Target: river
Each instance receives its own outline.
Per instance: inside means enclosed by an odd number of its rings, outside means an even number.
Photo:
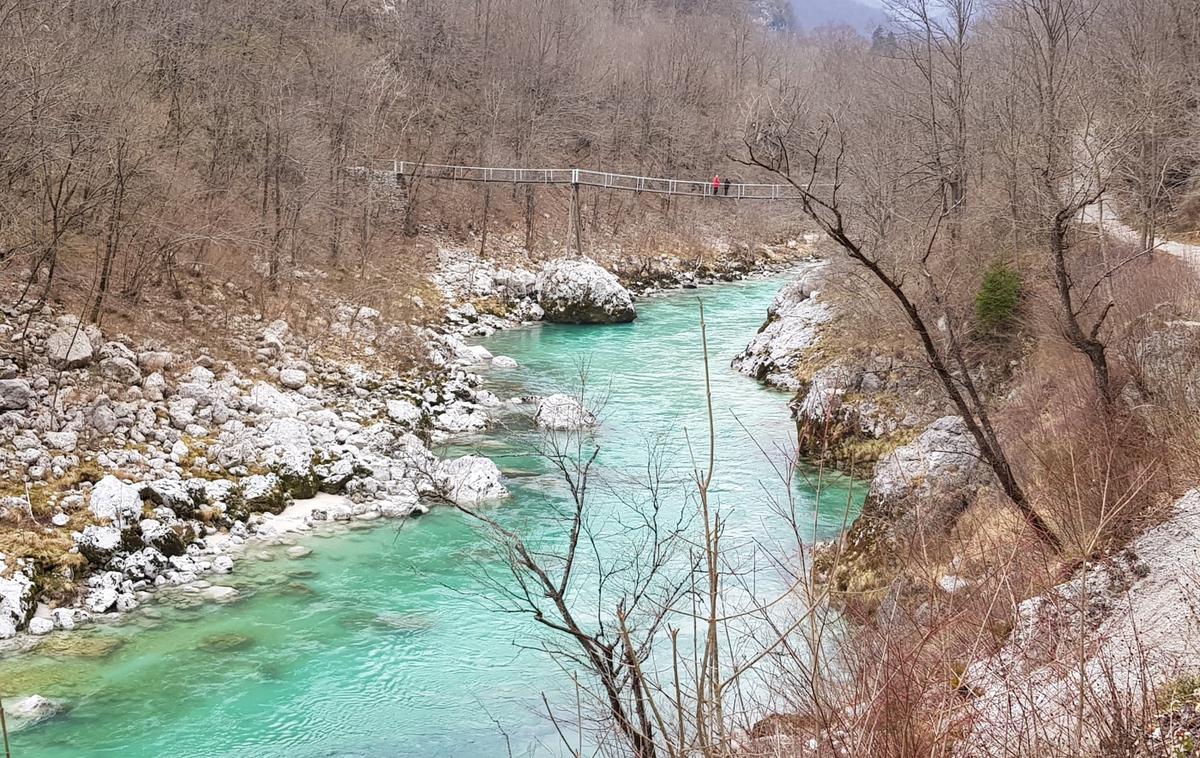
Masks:
[[[14,758],[109,756],[130,758],[502,755],[510,743],[515,755],[558,753],[552,727],[539,715],[541,691],[558,693],[564,677],[544,655],[525,648],[542,633],[528,616],[496,613],[479,601],[482,568],[497,562],[485,539],[451,508],[437,507],[427,516],[401,526],[383,521],[328,528],[303,540],[313,553],[290,561],[281,548],[255,549],[261,560],[242,560],[234,574],[220,579],[242,591],[239,602],[222,605],[162,600],[112,623],[49,636],[36,651],[0,661],[0,693],[9,696],[34,692],[69,703],[67,713],[11,735]],[[598,434],[601,471],[618,473],[644,464],[648,440],[672,450],[673,474],[686,476],[685,430],[694,445],[705,441],[704,385],[697,298],[706,304],[717,435],[716,498],[728,519],[728,543],[747,543],[777,528],[767,492],[782,489],[776,469],[793,434],[785,393],[769,390],[729,369],[729,360],[754,335],[782,278],[731,283],[639,301],[639,320],[619,326],[537,326],[496,334],[482,342],[494,353],[515,357],[521,368],[488,371],[487,387],[503,398],[572,388],[585,362],[591,387],[606,397]],[[555,539],[559,525],[545,516],[549,499],[563,497],[562,489],[531,450],[536,437],[526,424],[514,420],[459,448],[492,456],[509,475],[514,497],[496,510],[534,539]],[[819,506],[810,477],[798,476],[791,485],[798,506],[821,537],[832,536],[843,522],[848,502],[861,500],[844,479],[825,484]],[[621,498],[601,494],[594,506],[618,511]],[[762,591],[776,589],[766,576]]]

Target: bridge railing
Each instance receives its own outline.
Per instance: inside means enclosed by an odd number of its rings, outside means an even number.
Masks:
[[[407,176],[442,180],[526,184],[572,184],[627,191],[671,195],[697,196],[714,195],[734,199],[767,200],[798,199],[801,195],[795,188],[788,184],[721,183],[715,193],[711,181],[685,180],[642,176],[578,169],[546,169],[460,166],[394,160],[377,162],[359,169],[381,174],[394,174],[397,183]]]

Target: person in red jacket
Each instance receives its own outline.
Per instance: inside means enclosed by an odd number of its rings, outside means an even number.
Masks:
[[[712,182],[712,193],[714,196],[718,195],[720,190],[721,182],[719,175],[714,175]]]

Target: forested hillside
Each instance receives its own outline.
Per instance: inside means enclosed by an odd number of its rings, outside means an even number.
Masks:
[[[427,264],[411,237],[421,222],[466,231],[497,215],[532,248],[565,225],[561,198],[526,187],[489,193],[490,207],[478,191],[417,186],[401,209],[376,196],[350,168],[393,159],[475,165],[600,168],[704,180],[730,166],[725,155],[739,142],[746,109],[755,99],[793,84],[806,64],[793,39],[766,30],[756,9],[737,2],[653,2],[649,0],[480,0],[476,2],[149,2],[95,3],[86,1],[54,4],[7,1],[0,9],[0,95],[4,117],[0,125],[0,241],[6,274],[26,283],[24,298],[87,293],[87,316],[96,321],[116,298],[127,302],[161,285],[177,291],[191,277],[235,280],[241,287],[275,290],[299,269],[361,270],[369,264]],[[619,228],[621,219],[670,210],[618,198],[605,206],[605,228]],[[686,208],[664,215],[670,226]]]

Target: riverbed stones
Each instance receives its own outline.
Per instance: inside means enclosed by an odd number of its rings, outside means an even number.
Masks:
[[[124,558],[121,564],[123,573],[131,580],[147,580],[152,581],[156,579],[165,571],[169,564],[167,556],[154,547],[150,546],[134,552]]]
[[[463,347],[459,352],[459,356],[463,358],[468,364],[481,363],[491,361],[493,357],[492,353],[485,347],[481,345],[469,345]]]
[[[34,392],[27,381],[23,379],[5,379],[0,381],[0,410],[24,410],[36,396]]]
[[[15,732],[51,718],[64,711],[63,703],[35,694],[19,699],[6,699],[3,705],[6,715],[11,721],[10,728]]]
[[[50,619],[44,617],[36,616],[29,621],[28,627],[28,631],[35,636],[43,636],[55,630],[54,622]]]
[[[185,553],[187,544],[181,533],[182,529],[178,530],[155,519],[143,519],[139,524],[142,540],[147,546],[155,549],[165,556],[179,556]]]
[[[491,364],[494,368],[509,369],[517,368],[519,364],[516,360],[508,356],[501,355],[499,356],[494,356],[491,361]]]
[[[555,394],[541,399],[538,403],[534,418],[536,426],[542,429],[558,431],[575,430],[594,426],[597,420],[595,416],[583,406],[577,398],[564,394]]]
[[[0,640],[12,638],[26,624],[33,611],[35,603],[32,567],[21,561],[13,561],[14,565],[10,565],[4,555],[0,553]]]
[[[297,390],[305,386],[308,382],[308,377],[305,371],[292,368],[287,368],[279,371],[279,381],[281,385],[289,389]]]
[[[88,508],[97,518],[117,522],[128,522],[139,517],[142,510],[142,503],[139,488],[126,484],[112,475],[106,475],[92,488]]]
[[[51,334],[46,340],[46,353],[49,364],[55,369],[75,369],[87,366],[93,360],[93,346],[85,331],[77,327],[63,327]]]
[[[454,434],[476,432],[486,429],[488,425],[488,415],[484,412],[467,401],[456,401],[445,408],[445,410],[434,418],[434,425],[437,429]]]
[[[422,417],[422,412],[417,406],[408,400],[400,399],[388,399],[386,403],[386,410],[389,418],[394,422],[408,428],[414,428],[420,425]]]
[[[559,259],[546,265],[537,277],[538,303],[543,310],[546,320],[557,323],[596,324],[624,323],[634,321],[636,314],[631,293],[621,284],[615,275],[588,259]]]
[[[82,532],[75,536],[74,541],[80,552],[92,564],[98,566],[105,566],[121,546],[122,537],[120,529],[110,526],[89,525]]]
[[[197,505],[196,495],[182,480],[174,479],[159,479],[141,484],[140,496],[152,502],[169,508],[181,517],[188,518],[193,515]]]
[[[279,477],[273,473],[262,475],[252,475],[244,478],[241,483],[242,497],[247,509],[254,513],[263,511],[278,514],[292,501]]]

